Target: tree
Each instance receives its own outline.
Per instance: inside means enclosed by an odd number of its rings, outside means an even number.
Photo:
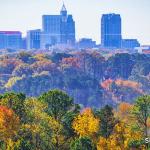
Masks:
[[[99,128],[99,121],[100,123],[99,119],[96,118],[93,113],[91,109],[90,108],[86,108],[84,111],[73,120],[72,127],[75,131],[77,134],[78,135],[81,137],[88,136],[88,137],[92,137],[98,132]]]
[[[121,78],[128,79],[128,78],[131,74],[132,68],[133,70],[134,63],[131,57],[131,55],[126,53],[127,54],[116,54],[116,55],[109,58],[107,62],[108,66],[107,65],[107,70],[109,70],[108,75],[109,73],[109,77],[113,78],[113,79],[117,77]]]
[[[63,53],[53,53],[51,57],[51,59],[54,63],[58,64],[57,63],[61,62],[63,58],[67,58],[73,56],[71,54]]]
[[[100,137],[97,144],[97,150],[108,150],[109,146],[108,148],[108,139],[104,138],[105,137]]]
[[[12,72],[15,68],[16,67],[23,62],[14,58],[6,58],[8,59],[5,58],[4,60],[0,60],[0,74],[10,74],[10,76]]]
[[[51,71],[49,72],[54,71],[56,71],[56,67],[55,64],[48,60],[39,60],[41,61],[37,61],[31,65],[31,67],[34,72],[41,73],[43,71]]]
[[[90,138],[86,137],[81,137],[79,138],[74,140],[70,145],[70,149],[73,150],[94,150],[94,146]]]
[[[31,61],[32,60],[33,62],[32,58],[32,55],[30,53],[24,51],[20,52],[17,56],[17,58],[21,60],[25,63],[27,63]]]
[[[63,133],[67,139],[69,138],[73,138],[75,135],[74,129],[72,127],[72,123],[74,119],[79,113],[80,109],[79,105],[75,105],[75,107],[74,111],[67,112],[63,117],[62,120],[62,124],[64,128],[63,131]]]
[[[132,112],[137,121],[138,126],[141,128],[144,134],[145,138],[148,137],[148,119],[150,116],[150,97],[149,95],[146,95],[142,96],[137,99],[133,108],[133,111]]]
[[[131,148],[136,148],[132,146],[131,145],[131,141],[132,143],[135,142],[139,144],[137,145],[136,145],[138,149],[146,150],[145,149],[144,145],[141,141],[142,137],[142,135],[140,131],[134,131],[131,126],[127,126],[125,123],[120,121],[121,122],[119,122],[114,126],[112,134],[111,134],[107,139],[103,137],[100,137],[97,144],[97,150],[127,150]]]
[[[9,107],[4,106],[0,106],[0,141],[4,142],[6,146],[6,149],[9,150],[9,149],[13,150],[15,142],[15,140],[14,142],[16,136],[17,136],[20,126],[20,121],[19,119],[12,109],[7,108]]]
[[[142,135],[140,131],[136,131],[135,133],[134,129],[133,131],[131,126],[129,127],[123,122],[118,122],[115,126],[113,130],[113,134],[111,135],[110,136],[107,142],[108,142],[109,150],[113,150],[115,149],[122,150],[129,149],[129,145],[131,140],[136,141],[140,141],[142,137]],[[139,149],[142,147],[140,146],[144,147],[142,146],[144,145],[139,145]]]
[[[135,119],[132,118],[131,114],[132,108],[133,110],[133,105],[130,104],[125,102],[121,102],[123,103],[120,103],[117,109],[116,115],[119,119],[120,120],[121,120],[128,124],[129,125],[131,125],[134,121],[135,123]]]
[[[66,113],[67,112],[73,107],[73,99],[66,94],[65,92],[58,90],[53,90],[49,91],[43,94],[39,97],[39,100],[44,102],[48,104],[47,113],[53,117],[57,120],[59,120],[60,122],[61,119]]]
[[[7,107],[12,109],[20,119],[21,121],[25,121],[25,112],[24,103],[26,96],[24,94],[20,93],[16,93],[10,92],[11,93],[6,93],[2,95],[0,95],[0,105],[2,105],[7,106]]]
[[[100,127],[99,134],[104,137],[107,138],[109,137],[113,130],[114,125],[115,127],[116,121],[116,120],[113,113],[113,108],[107,105],[99,111],[95,111],[97,112],[95,113],[97,117],[99,117],[101,124],[100,122]]]
[[[64,137],[62,133],[62,125],[56,120],[52,117],[48,115],[45,111],[46,107],[47,109],[47,104],[41,102],[34,98],[30,98],[25,101],[25,105],[27,116],[27,123],[23,126],[22,131],[23,135],[21,136],[23,137],[21,146],[25,148],[24,143],[28,143],[27,147],[28,146],[32,147],[32,149],[45,149],[49,150],[53,149],[58,148],[64,143]]]
[[[31,76],[33,72],[33,71],[30,65],[28,64],[23,63],[19,65],[14,69],[12,74],[15,76],[17,76],[22,77],[23,75],[27,76]]]

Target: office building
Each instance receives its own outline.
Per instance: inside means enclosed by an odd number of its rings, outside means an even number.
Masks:
[[[27,49],[40,49],[40,44],[41,34],[41,30],[39,29],[35,30],[29,30],[27,33]]]
[[[21,48],[22,44],[22,33],[19,31],[0,31],[0,49],[12,49],[16,50]]]
[[[79,49],[93,48],[96,46],[96,41],[91,40],[93,39],[87,38],[83,38],[81,39],[76,43],[78,44],[76,44]]]
[[[60,15],[43,15],[42,18],[42,25],[41,42],[41,47],[42,49],[47,48],[53,45],[58,44],[69,44],[73,45],[75,42],[75,23],[73,19],[72,15],[68,15],[67,12],[65,5],[63,4],[61,11],[60,10]]]
[[[129,49],[134,49],[136,47],[140,47],[140,44],[137,39],[123,39],[122,42],[122,48]]]
[[[22,49],[27,49],[27,39],[28,38],[24,37],[22,39]]]
[[[101,20],[101,44],[103,47],[110,48],[120,48],[121,46],[122,37],[121,30],[121,18],[119,14],[103,14]]]

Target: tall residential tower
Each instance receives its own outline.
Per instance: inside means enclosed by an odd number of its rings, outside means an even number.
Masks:
[[[121,18],[119,14],[103,14],[101,20],[101,44],[103,47],[110,48],[120,48],[121,46],[122,37],[121,30]]]

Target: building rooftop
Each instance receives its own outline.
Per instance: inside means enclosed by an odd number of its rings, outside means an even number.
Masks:
[[[21,34],[21,32],[19,31],[0,31],[1,34]]]

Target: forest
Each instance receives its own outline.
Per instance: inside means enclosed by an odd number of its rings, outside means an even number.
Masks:
[[[145,150],[149,149],[150,129],[150,55],[140,54],[131,54],[125,53],[109,54],[101,53],[97,51],[83,50],[84,51],[62,52],[27,52],[9,53],[0,55],[0,150]]]
[[[120,102],[124,102],[133,103],[136,98],[143,95],[150,95],[150,55],[142,54],[130,54],[126,53],[108,54],[103,54],[97,51],[83,50],[82,51],[62,52],[40,52],[42,51],[28,52],[24,51],[16,53],[0,54],[0,93],[11,92],[23,93],[30,97],[37,97],[46,92],[53,89],[59,89],[65,91],[69,96],[73,97],[75,103],[82,105],[82,107],[91,107],[100,108],[108,104],[113,107],[116,107]]]
[[[83,108],[78,104],[74,103],[72,99],[66,92],[55,89],[44,93],[37,97],[28,97],[24,94],[20,93],[16,93],[10,92],[0,95],[0,149],[3,150],[148,150],[150,146],[149,140],[150,134],[150,95],[144,95],[137,98],[133,104],[125,102],[121,102],[116,108],[112,108],[111,106],[107,105],[101,108],[93,108],[87,107]]]

